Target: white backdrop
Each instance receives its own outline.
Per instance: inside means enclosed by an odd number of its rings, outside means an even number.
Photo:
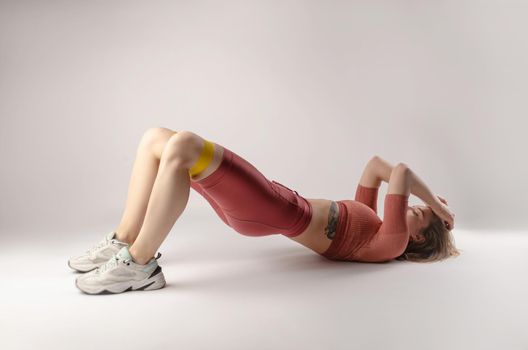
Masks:
[[[135,150],[142,133],[153,125],[192,131],[228,147],[253,163],[259,170],[310,198],[351,199],[365,162],[376,153],[394,163],[405,161],[439,194],[447,198],[457,216],[457,227],[486,230],[494,228],[525,229],[524,211],[527,206],[526,115],[528,4],[523,1],[76,1],[0,1],[0,6],[0,191],[0,228],[10,230],[43,227],[60,230],[89,227],[100,221],[118,223],[123,207]],[[187,210],[208,210],[206,201],[193,192]]]

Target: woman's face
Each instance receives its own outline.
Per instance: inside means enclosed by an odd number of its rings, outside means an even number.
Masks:
[[[417,241],[421,241],[425,239],[423,235],[419,233],[423,229],[427,227],[430,223],[433,216],[433,212],[431,207],[423,205],[416,205],[408,207],[407,212],[407,223],[410,236],[410,239]]]

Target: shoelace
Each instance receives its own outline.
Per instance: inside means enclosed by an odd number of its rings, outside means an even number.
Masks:
[[[116,255],[118,254],[113,254],[111,258],[102,265],[95,270],[98,273],[102,273],[118,265],[118,261],[123,261],[123,263],[128,264],[132,261],[129,259],[122,260]],[[161,257],[162,253],[158,252],[155,258],[157,260]]]
[[[107,261],[102,265],[95,270],[99,273],[103,273],[103,272],[115,267],[118,265],[118,261],[122,261],[121,260],[116,254],[112,254],[114,255]],[[122,260],[123,262],[128,264],[130,261],[130,259],[129,259]]]
[[[107,239],[106,237],[103,239],[95,245],[88,249],[86,252],[87,253],[91,255],[95,253],[95,251],[96,251],[102,247],[108,244],[109,239]]]

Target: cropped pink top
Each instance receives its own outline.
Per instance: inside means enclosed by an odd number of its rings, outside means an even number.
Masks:
[[[335,237],[329,247],[322,255],[332,260],[351,260],[369,262],[381,262],[391,260],[402,254],[406,249],[409,237],[406,216],[408,205],[408,195],[398,194],[386,194],[384,202],[384,214],[383,221],[377,216],[377,208],[378,188],[369,188],[358,184],[354,200],[338,200],[339,214]]]

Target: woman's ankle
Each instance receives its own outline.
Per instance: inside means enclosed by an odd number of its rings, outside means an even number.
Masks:
[[[137,234],[135,234],[129,231],[117,229],[113,231],[117,232],[116,233],[115,238],[121,242],[128,243],[126,244],[132,245],[134,242],[137,236]]]
[[[129,248],[129,252],[133,259],[133,260],[136,264],[143,265],[147,264],[147,263],[152,259],[148,257],[149,255],[146,257],[137,249],[136,250],[136,246],[132,245]]]

